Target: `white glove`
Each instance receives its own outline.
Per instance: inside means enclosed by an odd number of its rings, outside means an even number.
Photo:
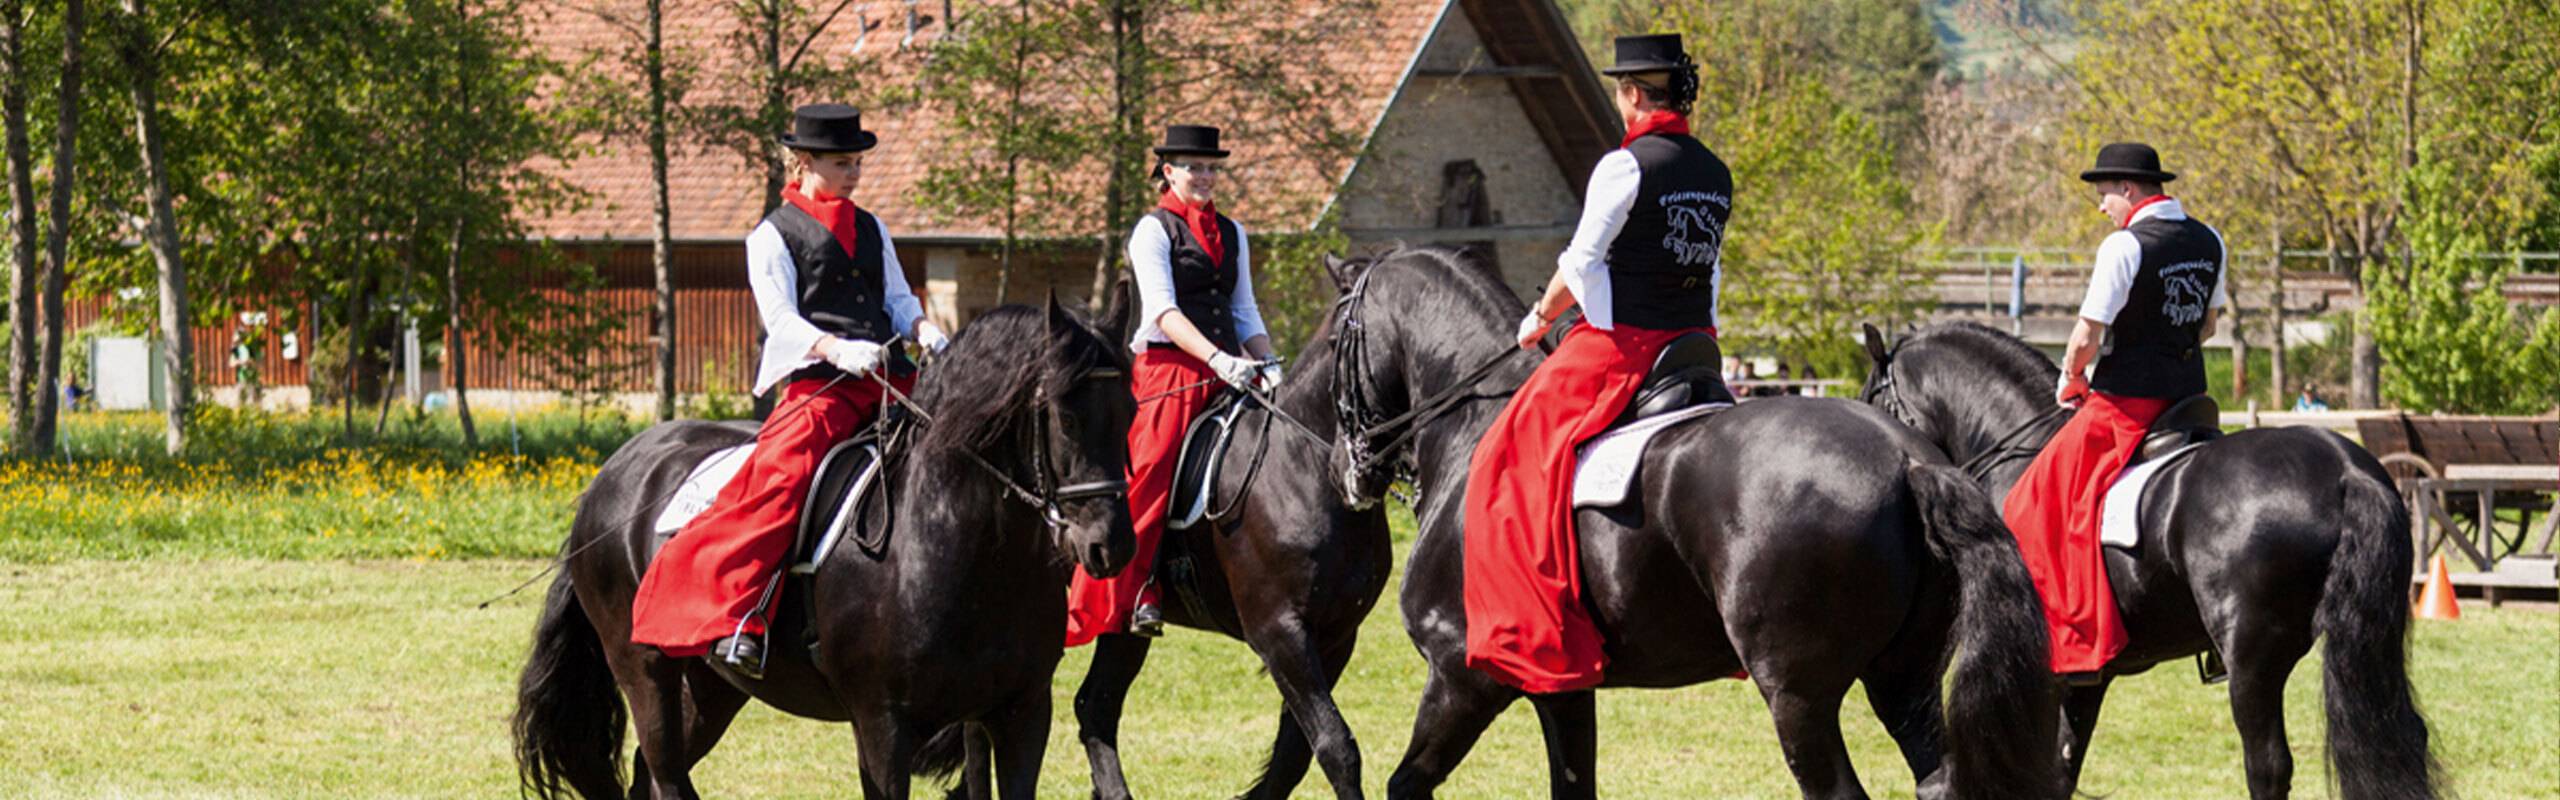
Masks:
[[[1259,370],[1258,387],[1265,393],[1275,391],[1284,376],[1280,363],[1276,360],[1262,362]]]
[[[1258,363],[1233,356],[1223,352],[1213,354],[1207,365],[1218,377],[1230,385],[1240,389],[1250,389],[1258,374]]]
[[[2077,373],[2065,372],[2058,379],[2055,398],[2058,405],[2065,408],[2078,408],[2090,390],[2085,379]]]
[[[850,374],[861,375],[876,370],[882,363],[883,347],[875,342],[829,338],[821,342],[819,349],[822,360]]]
[[[950,345],[950,338],[937,326],[929,320],[921,320],[916,324],[914,340],[933,354],[940,354]]]
[[[1535,349],[1547,330],[1549,322],[1540,318],[1534,308],[1520,320],[1515,336],[1516,340],[1523,349]]]

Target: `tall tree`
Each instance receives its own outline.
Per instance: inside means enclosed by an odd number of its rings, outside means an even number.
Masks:
[[[12,423],[13,445],[21,454],[34,452],[36,418],[33,409],[37,330],[36,285],[40,269],[33,169],[28,122],[28,89],[31,79],[25,53],[29,11],[21,0],[0,2],[0,80],[0,121],[5,121],[11,268],[10,322],[12,327],[8,400]]]
[[[44,269],[40,289],[42,339],[31,446],[37,454],[50,453],[55,446],[57,420],[61,399],[60,382],[64,328],[63,305],[78,157],[78,134],[82,108],[83,48],[86,20],[84,0],[65,0],[62,22],[62,56],[57,76],[55,145]]]
[[[161,80],[160,62],[169,40],[151,35],[152,26],[128,24],[120,48],[134,114],[134,131],[142,159],[147,209],[145,242],[156,265],[160,330],[165,349],[161,365],[167,392],[165,412],[165,448],[172,457],[184,453],[193,400],[193,361],[189,296],[171,189],[158,97]],[[124,13],[136,22],[147,18],[145,0],[124,0]]]
[[[685,116],[696,73],[696,56],[671,50],[664,35],[669,0],[643,0],[637,4],[600,3],[583,6],[582,11],[608,24],[623,37],[614,48],[590,52],[588,61],[576,71],[585,82],[581,94],[589,132],[605,138],[627,137],[635,128],[648,155],[651,179],[653,304],[651,317],[654,379],[657,395],[657,415],[661,420],[672,419],[676,413],[675,370],[676,309],[674,299],[669,166],[673,131],[678,120]],[[702,9],[685,6],[682,13],[701,13]]]

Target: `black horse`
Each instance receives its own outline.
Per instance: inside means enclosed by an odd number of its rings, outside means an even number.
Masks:
[[[2326,635],[2324,674],[2330,755],[2342,796],[2349,798],[2425,798],[2436,794],[2426,724],[2416,708],[2404,666],[2412,546],[2406,512],[2382,466],[2368,452],[2332,432],[2308,428],[2246,430],[2208,443],[2161,469],[2141,503],[2142,539],[2132,553],[2108,547],[2107,573],[2131,641],[2103,670],[2109,676],[2130,674],[2211,648],[2229,663],[2231,708],[2242,738],[2247,781],[2253,799],[2287,797],[2293,772],[2283,713],[2283,686],[2317,635]],[[1994,496],[2005,497],[2033,457],[2066,419],[2050,399],[2060,371],[2048,357],[2014,337],[1975,324],[1945,324],[1922,329],[1890,347],[1872,326],[1865,333],[1872,364],[1862,396],[1941,444],[1952,458],[1971,463]],[[2070,775],[2075,783],[2107,689],[2103,683],[2070,689],[2065,701]]]
[[[652,549],[652,521],[659,505],[704,455],[751,439],[753,427],[696,421],[666,422],[643,433],[611,456],[583,497],[521,681],[513,726],[522,784],[546,799],[570,790],[590,800],[623,796],[619,764],[626,700],[640,740],[630,798],[696,797],[688,775],[751,696],[792,714],[854,723],[865,797],[906,798],[911,776],[957,768],[964,738],[991,753],[997,785],[1006,798],[1032,798],[1051,723],[1051,680],[1062,650],[1066,577],[1074,560],[1099,575],[1118,571],[1135,543],[1121,486],[1133,403],[1117,330],[1097,333],[1051,302],[1046,310],[1005,306],[976,319],[920,378],[912,401],[927,422],[912,446],[890,455],[896,523],[877,553],[843,547],[819,566],[806,597],[781,603],[812,610],[801,623],[788,610],[775,621],[773,654],[762,681],[748,680],[703,658],[676,659],[629,641],[631,600]],[[785,644],[811,628],[824,634],[808,651]]]
[[[1166,533],[1155,570],[1169,622],[1241,639],[1258,654],[1285,701],[1276,739],[1263,772],[1244,798],[1286,798],[1301,781],[1312,757],[1319,757],[1337,797],[1360,797],[1360,752],[1330,693],[1353,653],[1359,627],[1379,599],[1392,568],[1392,545],[1384,510],[1347,508],[1327,469],[1336,423],[1329,392],[1331,361],[1325,350],[1328,332],[1321,325],[1296,363],[1299,369],[1271,398],[1286,420],[1251,400],[1238,418],[1232,444],[1223,459],[1208,526]],[[1147,658],[1150,640],[1129,634],[1100,636],[1091,665],[1074,706],[1098,798],[1129,798],[1116,746],[1124,699]],[[1128,304],[1124,281],[1103,319],[1120,321]]]
[[[1577,513],[1585,600],[1605,639],[1607,687],[1673,687],[1749,673],[1771,710],[1789,767],[1808,798],[1865,797],[1840,735],[1840,703],[1853,682],[1863,682],[1874,711],[1895,739],[1924,796],[2035,798],[2060,794],[2055,705],[2038,602],[2021,560],[1987,498],[1927,442],[1873,408],[1845,401],[1784,397],[1756,401],[1662,432],[1641,461],[1632,500],[1622,507]],[[1335,279],[1351,287],[1338,308],[1332,345],[1342,363],[1334,375],[1348,435],[1336,452],[1357,502],[1372,502],[1386,482],[1375,456],[1402,457],[1403,447],[1370,448],[1375,436],[1411,442],[1420,526],[1401,593],[1406,627],[1430,669],[1408,751],[1388,784],[1391,797],[1427,796],[1446,778],[1490,721],[1523,694],[1465,665],[1461,508],[1471,453],[1506,397],[1535,365],[1509,335],[1525,307],[1484,265],[1456,251],[1420,248],[1348,265]],[[1597,732],[1593,691],[1532,695],[1545,734],[1553,796],[1591,797]],[[1940,689],[1951,655],[1956,659],[1953,693],[1942,710]]]

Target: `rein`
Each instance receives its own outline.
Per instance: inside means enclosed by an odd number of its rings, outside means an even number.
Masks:
[[[998,481],[1012,498],[1040,511],[1046,524],[1053,530],[1066,526],[1063,508],[1065,504],[1094,500],[1126,498],[1127,481],[1117,479],[1058,485],[1049,444],[1051,426],[1047,410],[1035,410],[1038,426],[1032,437],[1033,459],[1038,465],[1035,471],[1037,490],[1025,487],[972,449],[960,448],[968,461]],[[910,413],[922,426],[937,424],[932,415],[889,382],[877,370],[865,375],[880,386],[886,396]],[[1089,370],[1077,378],[1076,383],[1123,374],[1121,370],[1106,367]],[[1035,407],[1046,404],[1045,390],[1042,397],[1035,398]]]

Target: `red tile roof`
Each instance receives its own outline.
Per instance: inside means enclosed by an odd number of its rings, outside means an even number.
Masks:
[[[1301,229],[1311,224],[1341,185],[1351,153],[1311,155],[1283,143],[1311,128],[1349,132],[1365,143],[1448,0],[1374,0],[1350,14],[1326,0],[1285,0],[1261,25],[1299,30],[1325,28],[1319,48],[1293,63],[1325,65],[1340,82],[1311,107],[1291,107],[1244,89],[1241,78],[1215,75],[1185,96],[1212,99],[1187,106],[1232,104],[1226,112],[1181,113],[1182,120],[1223,125],[1232,156],[1221,203],[1246,224],[1263,229]],[[934,159],[964,158],[973,149],[944,127],[945,111],[928,106],[866,108],[865,126],[878,132],[882,144],[865,159],[865,173],[854,197],[904,238],[984,238],[999,235],[997,218],[944,218],[911,199]],[[537,164],[594,195],[586,207],[527,221],[534,236],[568,239],[646,240],[650,229],[650,181],[645,146],[636,135],[590,142],[594,147],[567,162]],[[752,228],[762,208],[762,173],[739,156],[699,136],[675,140],[669,173],[672,233],[678,240],[733,240]],[[863,83],[876,87],[912,84],[925,65],[925,48],[945,30],[940,3],[893,0],[854,0],[807,56],[863,65]],[[720,102],[735,92],[726,76],[741,74],[744,58],[725,40],[742,26],[721,4],[707,0],[667,0],[665,34],[671,56],[694,59],[701,73],[689,102]],[[616,59],[633,38],[587,9],[638,4],[597,0],[557,0],[535,10],[529,34],[537,49],[571,66],[595,58],[601,68],[622,69]],[[910,8],[927,17],[911,43],[900,48]],[[1083,182],[1098,178],[1099,166],[1072,171],[1065,180]],[[1187,21],[1178,16],[1153,20],[1155,26],[1182,25]],[[965,15],[972,3],[961,0],[952,5]],[[864,22],[876,25],[855,45]],[[1238,39],[1266,34],[1239,29]],[[794,102],[840,99],[798,96]],[[1309,124],[1308,116],[1325,117],[1329,123]],[[1081,218],[1089,209],[1065,209]]]

